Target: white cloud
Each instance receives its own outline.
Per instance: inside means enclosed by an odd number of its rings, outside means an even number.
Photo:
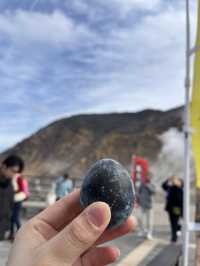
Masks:
[[[117,13],[118,15],[118,19],[124,19],[130,12],[135,11],[154,11],[159,8],[160,5],[162,1],[160,0],[147,0],[149,1],[143,0],[111,0],[107,1],[103,0],[75,0],[71,3],[70,4],[68,0],[66,2],[66,6],[67,8],[71,8],[78,13],[83,14],[87,16],[91,19],[94,20],[98,20],[102,19],[102,15],[109,16],[111,15],[110,11],[114,14]]]
[[[1,57],[0,64],[1,92],[0,107],[7,105],[6,111],[15,104],[16,116],[9,117],[9,112],[0,126],[6,128],[7,122],[7,132],[14,132],[13,128],[23,128],[20,134],[32,132],[47,123],[64,115],[88,112],[133,111],[149,108],[166,109],[182,104],[184,99],[185,49],[185,11],[183,3],[174,1],[118,0],[105,1],[101,0],[75,0],[66,2],[71,12],[61,11],[59,5],[50,13],[17,10],[0,13],[0,46],[3,39],[9,43],[1,47],[0,52]],[[191,12],[192,18],[191,23],[194,29],[196,10],[192,4]],[[17,117],[19,123],[14,122]],[[83,14],[87,16],[77,16]]]
[[[147,0],[149,1],[143,0],[112,0],[113,3],[118,5],[121,10],[124,14],[128,14],[127,13],[136,9],[146,10],[150,11],[155,10],[158,8],[161,3],[161,1],[159,0]]]
[[[61,11],[55,10],[52,14],[29,11],[18,10],[13,13],[8,11],[0,15],[0,33],[8,36],[12,41],[23,44],[30,43],[32,44],[37,43],[54,45],[59,47],[65,45],[73,46],[74,44],[79,42],[85,38],[91,37],[91,33],[85,25],[77,23],[68,17],[64,15]]]
[[[142,18],[137,25],[131,25],[111,30],[109,38],[105,40],[102,49],[95,50],[93,57],[93,62],[97,65],[97,69],[104,73],[103,78],[90,89],[86,92],[86,99],[91,99],[89,111],[112,111],[116,110],[121,111],[125,110],[128,111],[151,107],[165,110],[175,106],[183,104],[184,100],[185,51],[185,11],[183,7],[176,10],[176,6],[169,5],[162,8],[162,12],[154,14],[148,14]],[[191,23],[195,26],[195,9],[192,9]],[[97,79],[99,74],[98,72],[93,75]]]

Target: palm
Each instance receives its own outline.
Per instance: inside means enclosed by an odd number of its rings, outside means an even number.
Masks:
[[[102,264],[102,260],[106,262],[107,261],[115,260],[114,259],[113,249],[109,247],[98,247],[98,245],[106,242],[125,234],[126,233],[131,230],[133,225],[131,221],[132,220],[127,220],[127,222],[122,226],[117,229],[113,230],[109,232],[105,232],[95,245],[92,247],[82,256],[73,264],[73,266],[77,266],[88,265],[87,261],[90,261],[90,265],[105,265],[107,264]],[[38,248],[44,244],[59,233],[60,232],[47,223],[41,220],[37,220],[37,227],[33,227],[31,235],[34,236],[34,242],[32,237],[32,244],[31,248],[36,249],[34,248]],[[97,263],[97,259],[96,261],[97,256],[99,257],[98,264]],[[93,262],[92,264],[91,262],[92,260]]]
[[[47,257],[49,252],[48,248],[55,240],[59,238],[59,235],[63,235],[63,231],[67,229],[74,220],[82,211],[79,202],[80,193],[77,191],[70,196],[59,201],[54,205],[45,210],[27,223],[19,232],[9,257],[9,261],[8,265],[50,265],[49,263],[38,264],[38,259],[44,255]],[[116,238],[133,230],[134,224],[133,220],[130,217],[125,224],[116,229],[109,231],[105,231],[93,246],[91,247],[85,253],[74,258],[78,258],[73,264],[73,266],[91,265],[100,266],[106,265],[116,260],[117,254],[116,248],[108,247],[98,247],[98,245]],[[58,254],[61,248],[66,257],[70,256],[68,249],[61,245],[58,240],[57,244]],[[53,265],[60,266],[64,264],[56,261]]]

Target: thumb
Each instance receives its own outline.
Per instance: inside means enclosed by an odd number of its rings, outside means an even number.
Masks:
[[[101,202],[98,202],[93,204],[88,207],[75,219],[55,237],[48,243],[49,247],[47,248],[47,252],[53,256],[53,261],[59,261],[63,263],[73,264],[80,256],[92,246],[104,231],[108,225],[111,218],[111,214],[109,206],[105,203]]]

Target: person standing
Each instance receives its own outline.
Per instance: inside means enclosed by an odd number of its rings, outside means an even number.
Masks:
[[[155,188],[151,181],[150,177],[149,176],[146,180],[146,182],[141,182],[140,186],[139,186],[137,195],[138,199],[139,211],[140,212],[139,217],[139,226],[141,231],[140,234],[145,236],[147,239],[152,240],[153,238],[153,214],[152,210],[153,202],[152,198],[155,193]]]
[[[22,172],[24,168],[24,162],[19,170],[21,170],[14,176],[12,180],[12,184],[14,189],[14,205],[12,213],[11,220],[10,231],[9,240],[14,240],[15,234],[15,226],[17,231],[21,226],[21,215],[22,205],[25,200],[29,197],[28,184],[27,180],[22,177]]]
[[[59,177],[57,181],[56,180],[55,192],[56,196],[56,200],[58,200],[62,198],[72,192],[73,188],[73,183],[71,179],[69,177],[68,173],[65,173],[63,176]]]
[[[183,185],[184,187],[183,180],[175,176],[171,176],[173,177],[168,178],[162,185],[163,190],[166,192],[166,205],[165,210],[167,211],[171,228],[171,242],[177,242],[178,236],[177,237],[177,233],[181,228],[180,224],[180,220],[183,214]]]
[[[0,169],[0,240],[4,240],[5,234],[5,232],[9,229],[10,225],[10,221],[12,213],[14,202],[14,190],[12,184],[12,179],[23,167],[23,162],[21,158],[15,155],[11,155],[6,158],[1,164]]]

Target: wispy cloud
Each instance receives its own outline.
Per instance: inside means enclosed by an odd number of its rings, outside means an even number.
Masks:
[[[64,46],[68,45],[71,46],[76,42],[77,43],[84,38],[88,38],[91,33],[84,24],[77,23],[73,20],[66,16],[61,11],[55,10],[50,14],[38,12],[20,10],[20,9],[13,12],[8,11],[0,15],[0,32],[12,42],[23,45],[29,43],[31,46],[43,44],[43,45]]]

